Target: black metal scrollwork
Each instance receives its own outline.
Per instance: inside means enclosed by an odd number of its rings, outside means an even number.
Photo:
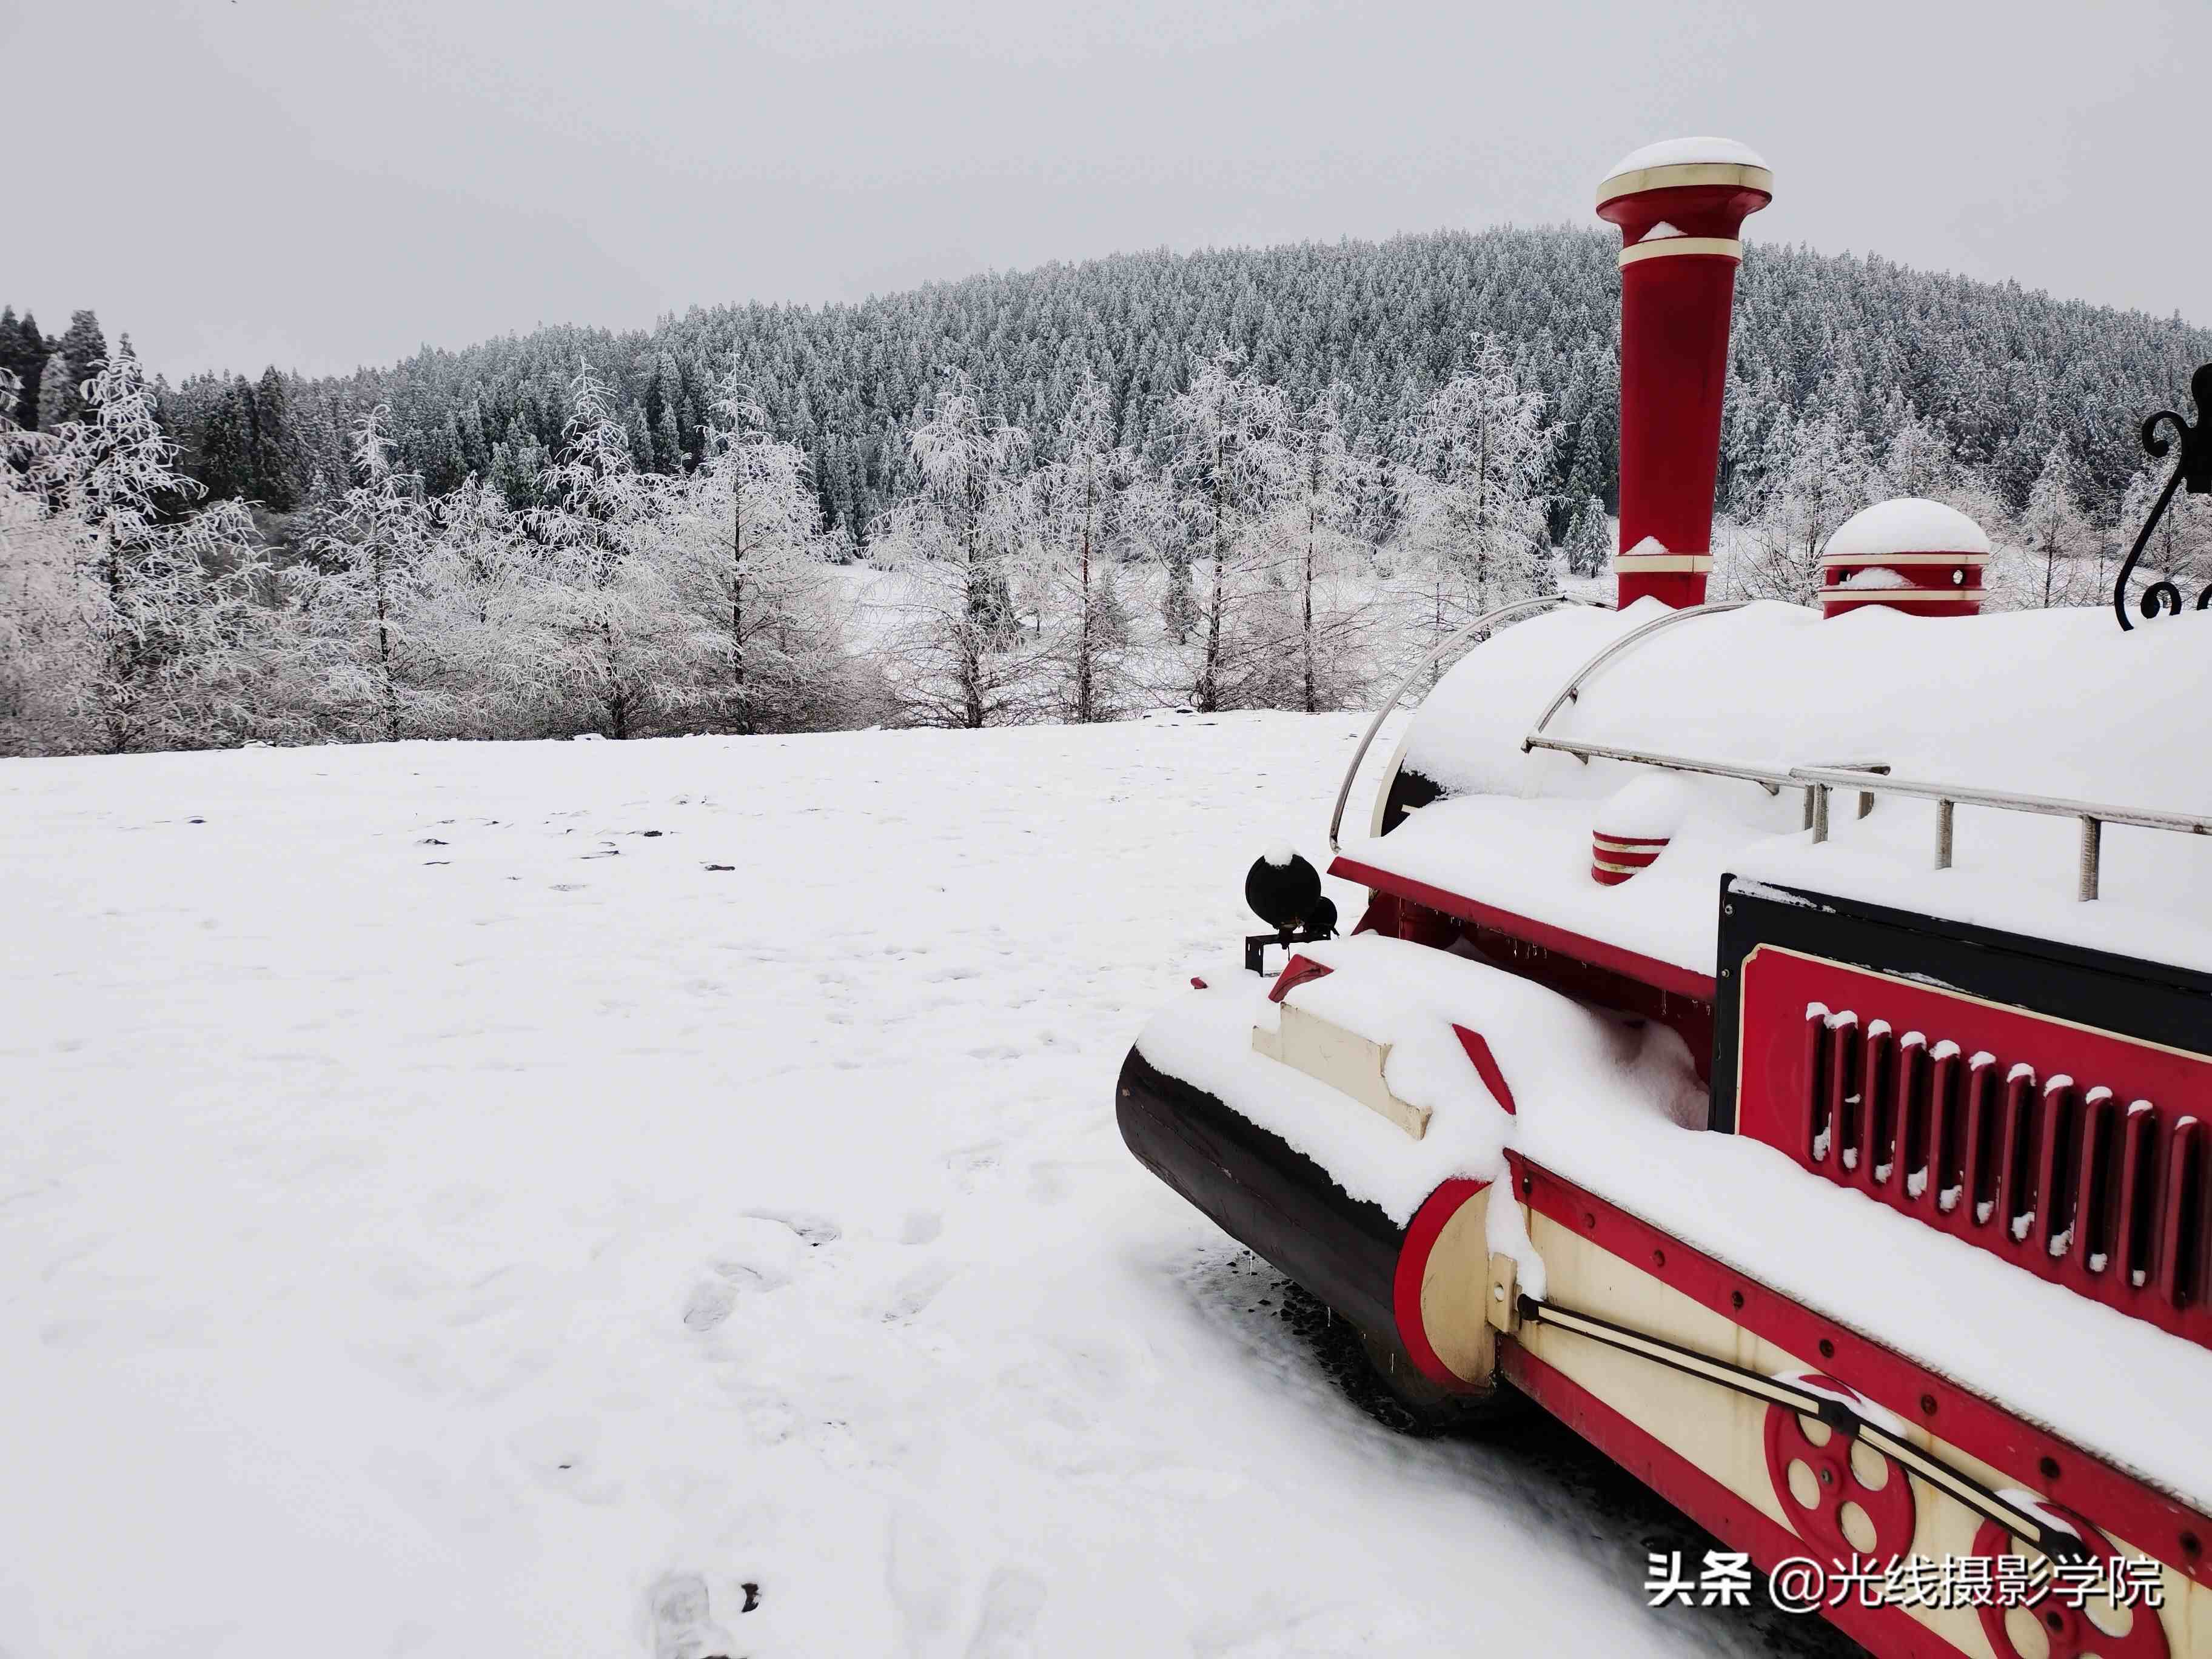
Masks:
[[[2199,416],[2195,425],[2171,409],[2159,411],[2146,419],[2141,430],[2144,447],[2153,458],[2164,458],[2172,445],[2157,429],[2162,424],[2172,425],[2181,450],[2174,471],[2162,490],[2120,570],[2112,596],[2115,614],[2124,632],[2133,630],[2126,602],[2128,582],[2178,488],[2185,486],[2190,494],[2212,494],[2212,362],[2199,367],[2191,377],[2191,390]],[[2144,619],[2178,613],[2183,607],[2181,592],[2170,579],[2162,579],[2148,587],[2139,601]],[[2201,611],[2212,608],[2212,585],[2208,585],[2198,595],[2194,607]]]

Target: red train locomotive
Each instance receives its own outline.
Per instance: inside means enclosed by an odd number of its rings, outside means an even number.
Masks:
[[[1438,1416],[1480,1416],[1521,1395],[1559,1417],[1762,1568],[1803,1558],[1856,1592],[1831,1598],[1827,1616],[1879,1654],[2129,1658],[2212,1652],[2212,792],[2203,781],[2212,617],[2124,631],[2102,610],[1981,613],[1988,541],[1963,515],[1930,501],[1883,502],[1830,538],[1820,608],[1708,599],[1712,504],[1740,225],[1771,198],[1771,174],[1741,145],[1698,138],[1638,151],[1605,179],[1598,211],[1623,231],[1621,529],[1617,606],[1532,599],[1490,615],[1407,726],[1362,838],[1331,831],[1332,874],[1368,895],[1350,935],[1329,939],[1307,894],[1281,901],[1289,956],[1279,973],[1194,989],[1151,1021],[1122,1068],[1116,1108],[1127,1145],[1176,1191],[1357,1327],[1404,1397]],[[1254,872],[1257,904],[1299,872],[1280,850]]]

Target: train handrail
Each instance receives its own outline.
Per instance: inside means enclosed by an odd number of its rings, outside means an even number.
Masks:
[[[1640,625],[1609,642],[1571,676],[1531,729],[1522,745],[1522,753],[1529,752],[1544,733],[1546,726],[1567,702],[1578,700],[1582,683],[1601,665],[1655,633],[1696,617],[1734,611],[1752,602],[1746,599],[1714,602],[1671,611]]]
[[[1338,791],[1329,825],[1328,843],[1332,856],[1340,851],[1340,835],[1343,816],[1358,770],[1382,724],[1421,676],[1448,652],[1480,630],[1513,617],[1563,604],[1589,604],[1560,593],[1520,599],[1482,614],[1432,648],[1406,675],[1387,699],[1382,702],[1355,750]]]
[[[1935,869],[1952,867],[1955,806],[1965,805],[2045,816],[2071,817],[2079,821],[2077,899],[2085,902],[2099,898],[2103,826],[2107,823],[2198,836],[2212,836],[2212,818],[2197,816],[1887,776],[1847,768],[1802,767],[1790,769],[1790,780],[1811,791],[1813,842],[1828,840],[1830,791],[1836,788],[1932,799],[1938,803]]]
[[[1533,733],[1522,743],[1523,752],[1536,749],[1571,754],[1580,760],[1605,759],[1687,773],[1750,781],[1760,785],[1770,796],[1778,795],[1782,787],[1800,787],[1800,782],[1790,772],[1608,745],[1545,737]]]

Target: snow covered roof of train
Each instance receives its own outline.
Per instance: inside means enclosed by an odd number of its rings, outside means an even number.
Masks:
[[[1667,612],[1650,600],[1619,612],[1582,607],[1552,611],[1507,629],[1462,659],[1412,720],[1403,763],[1445,792],[1386,836],[1346,844],[1347,859],[1709,976],[1713,971],[1720,873],[1778,878],[1974,921],[2212,971],[2212,842],[2148,830],[2107,829],[2100,901],[2075,902],[2076,825],[2069,819],[1960,807],[1954,867],[1934,871],[1934,803],[1883,796],[1866,819],[1840,794],[1827,844],[1811,846],[1802,789],[1677,773],[1690,799],[1682,825],[1657,861],[1619,886],[1600,886],[1589,874],[1590,835],[1602,803],[1653,768],[1521,747],[1569,677],[1612,641]],[[2212,738],[2212,617],[2191,613],[2124,635],[2104,611],[2073,609],[1931,619],[1875,607],[1827,619],[1803,608],[1763,601],[1655,632],[1596,670],[1547,727],[1547,736],[1787,774],[1791,767],[1884,764],[1899,779],[2212,817],[2212,775],[2197,763]]]

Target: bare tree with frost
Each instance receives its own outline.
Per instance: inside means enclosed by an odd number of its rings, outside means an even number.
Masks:
[[[1265,702],[1264,683],[1275,666],[1268,654],[1285,642],[1278,635],[1254,636],[1245,625],[1258,581],[1259,529],[1289,485],[1293,465],[1285,439],[1291,421],[1283,390],[1249,378],[1237,354],[1224,347],[1204,362],[1170,408],[1176,437],[1176,471],[1190,548],[1203,551],[1206,568],[1195,599],[1198,654],[1189,692],[1201,713]]]
[[[398,471],[387,429],[390,409],[380,404],[359,416],[351,433],[351,459],[357,480],[337,501],[311,543],[315,562],[298,564],[285,572],[285,584],[295,599],[304,686],[320,728],[351,738],[392,741],[446,728],[451,702],[429,682],[435,643],[424,636],[435,610],[424,603],[425,561],[434,536],[434,520],[418,475]]]
[[[2098,538],[2076,502],[2068,457],[2063,447],[2054,446],[2048,453],[2019,522],[2020,537],[2033,568],[2024,599],[2033,608],[2097,603],[2100,584],[2090,562],[2097,551]]]
[[[822,530],[820,503],[802,450],[774,436],[764,410],[732,370],[717,387],[707,436],[707,462],[681,487],[669,525],[679,595],[716,641],[710,690],[702,691],[701,706],[717,707],[738,732],[805,728],[836,720],[846,673],[842,607],[830,565],[831,544]]]
[[[437,701],[417,703],[414,717],[422,726],[458,736],[477,738],[536,735],[557,701],[537,665],[550,655],[538,593],[543,574],[520,521],[498,487],[473,473],[450,494],[429,502],[425,539],[410,568],[409,635],[412,670]]]
[[[1750,489],[1743,543],[1720,590],[1738,597],[1771,599],[1800,605],[1815,604],[1822,583],[1821,555],[1829,537],[1844,521],[1869,502],[1881,481],[1856,429],[1831,413],[1798,421],[1778,419],[1768,437],[1759,479]]]
[[[1308,713],[1343,706],[1361,682],[1356,652],[1372,611],[1362,590],[1365,550],[1354,529],[1358,518],[1358,460],[1346,443],[1341,411],[1348,388],[1333,385],[1293,419],[1285,437],[1289,464],[1285,488],[1267,526],[1269,551],[1286,612],[1279,630],[1292,645],[1287,655],[1296,669],[1276,701]]]
[[[1015,469],[1030,447],[1026,434],[985,413],[979,393],[964,374],[956,373],[934,398],[929,419],[915,432],[908,450],[919,480],[915,493],[888,516],[877,550],[904,583],[904,623],[893,644],[896,690],[910,717],[922,723],[978,727],[1033,717],[1044,697],[1043,672],[1048,653],[1022,629],[1012,599],[1014,569],[1026,542],[1024,490]]]
[[[540,612],[550,652],[542,666],[608,736],[619,739],[639,734],[646,720],[689,700],[712,635],[678,600],[665,535],[665,492],[659,478],[637,471],[630,435],[605,383],[584,363],[570,385],[570,415],[559,454],[538,478],[541,504],[525,516],[551,578],[540,592]]]
[[[1029,481],[1037,556],[1030,562],[1056,679],[1055,713],[1079,724],[1114,717],[1126,696],[1120,657],[1129,641],[1130,619],[1120,592],[1113,544],[1131,502],[1125,493],[1139,471],[1136,456],[1115,444],[1111,394],[1087,369],[1076,385],[1058,434],[1058,459],[1035,470]]]
[[[1469,364],[1428,397],[1410,434],[1407,526],[1402,541],[1415,574],[1421,627],[1435,643],[1471,617],[1505,602],[1557,591],[1547,530],[1546,488],[1556,431],[1544,423],[1545,397],[1528,383],[1495,337],[1477,336]]]

